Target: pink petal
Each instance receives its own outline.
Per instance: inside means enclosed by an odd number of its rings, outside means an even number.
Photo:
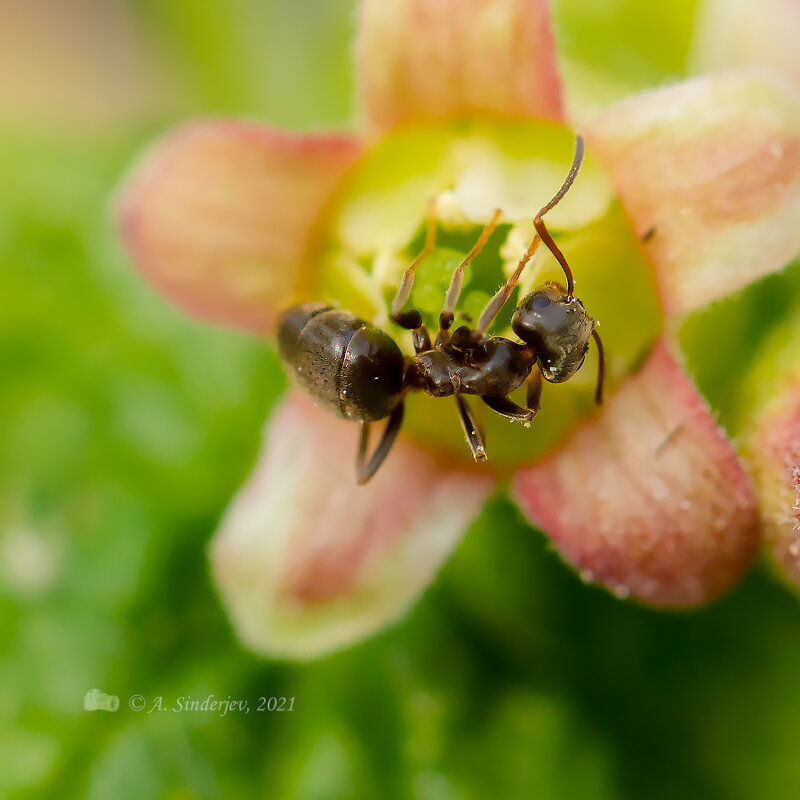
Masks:
[[[547,0],[361,0],[356,48],[357,72],[362,109],[369,129],[384,130],[413,119],[471,114],[475,112],[496,112],[560,120],[563,116],[562,100]]]
[[[124,239],[134,261],[148,279],[181,308],[196,316],[262,333],[269,332],[276,313],[294,299],[319,216],[336,185],[360,153],[360,146],[347,136],[298,136],[243,122],[213,121],[192,124],[173,132],[151,150],[126,183],[122,193],[119,217]]]
[[[750,66],[755,67],[766,67],[785,74],[796,83],[800,83],[800,49],[797,44],[800,33],[800,0],[705,0],[700,4],[689,66],[696,72],[710,72],[724,68]]]
[[[795,585],[800,585],[800,379],[796,361],[792,364],[795,372],[782,388],[758,414],[756,419],[745,432],[745,448],[750,471],[758,497],[767,547],[782,571]]]
[[[608,170],[639,235],[654,231],[645,247],[655,263],[666,312],[685,312],[728,294],[754,280],[784,267],[800,252],[800,102],[797,95],[765,77],[743,72],[722,74],[640,94],[609,108],[585,130],[591,146]]]
[[[527,516],[549,534],[565,559],[579,569],[586,580],[596,580],[622,596],[631,595],[648,603],[664,606],[686,606],[702,602],[725,590],[749,566],[757,546],[757,523],[753,493],[728,441],[712,420],[704,404],[663,343],[658,344],[642,370],[609,399],[597,418],[581,427],[564,447],[532,468],[519,471],[513,481],[513,496]]]
[[[460,471],[408,442],[400,440],[372,481],[362,487],[356,486],[353,467],[358,426],[333,418],[295,393],[273,416],[268,427],[264,449],[254,472],[225,517],[210,550],[214,576],[234,626],[244,643],[261,654],[306,658],[346,645],[399,618],[430,582],[493,487],[492,479],[485,470]]]

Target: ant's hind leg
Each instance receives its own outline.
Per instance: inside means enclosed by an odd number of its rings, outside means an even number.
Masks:
[[[416,267],[433,251],[435,244],[437,222],[434,211],[434,201],[431,197],[428,204],[426,235],[424,246],[418,255],[404,271],[390,310],[390,319],[400,326],[408,330],[416,330],[422,326],[422,318],[420,312],[414,308],[403,312],[403,307],[408,300],[413,286]]]
[[[382,433],[381,438],[368,460],[366,456],[369,434],[369,423],[361,423],[361,427],[356,462],[356,481],[358,485],[363,485],[371,479],[380,467],[390,452],[402,424],[404,412],[404,405],[401,400],[395,407],[390,415]]]
[[[526,399],[526,404],[534,416],[539,411],[543,380],[541,371],[537,365],[532,373],[527,382]]]
[[[407,330],[413,330],[413,345],[417,354],[431,349],[432,345],[430,335],[423,323],[421,313],[416,309],[402,310],[409,297],[413,287],[415,270],[419,263],[432,252],[435,244],[436,224],[433,200],[429,200],[425,243],[422,250],[419,254],[405,270],[390,310],[390,318],[394,323]]]
[[[482,396],[481,398],[484,403],[496,413],[513,421],[518,421],[524,424],[530,422],[535,415],[535,411],[523,408],[512,401],[507,397],[498,397]]]
[[[479,427],[472,414],[471,410],[462,396],[457,394],[455,397],[458,408],[460,421],[466,438],[474,459],[477,462],[486,460],[486,450],[483,435]]]

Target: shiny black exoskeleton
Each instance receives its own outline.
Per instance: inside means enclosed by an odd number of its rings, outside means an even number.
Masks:
[[[484,341],[462,350],[449,343],[418,353],[410,364],[406,374],[406,382],[409,387],[421,390],[434,397],[444,397],[459,394],[466,394],[491,397],[503,397],[511,393],[525,382],[537,360],[530,348],[501,337],[487,337]]]
[[[588,341],[594,330],[594,322],[588,315],[580,300],[569,296],[557,283],[547,283],[537,289],[522,300],[514,311],[511,324],[513,332],[535,351],[544,379],[550,382],[559,383],[571,378],[582,365],[588,349]]]
[[[281,358],[292,370],[299,385],[322,406],[343,418],[367,423],[386,418],[396,405],[404,389],[405,360],[398,346],[390,336],[373,325],[358,318],[350,312],[321,304],[308,303],[292,306],[281,315],[278,325],[278,347]]]
[[[513,275],[488,303],[474,329],[464,325],[450,332],[463,279],[463,270],[487,242],[501,214],[497,210],[470,252],[454,272],[439,320],[439,330],[433,342],[417,310],[402,311],[411,291],[415,267],[433,248],[435,229],[433,215],[429,213],[428,234],[423,251],[405,271],[389,316],[397,325],[413,331],[415,356],[406,358],[390,335],[347,311],[316,303],[295,304],[281,315],[278,326],[278,346],[281,357],[299,384],[317,403],[341,417],[362,424],[356,465],[358,483],[369,481],[388,454],[402,423],[405,393],[418,390],[434,397],[455,396],[463,429],[475,461],[486,458],[483,436],[463,396],[476,395],[497,414],[528,424],[539,409],[542,381],[561,382],[573,376],[584,362],[590,336],[595,338],[599,352],[596,400],[601,403],[605,367],[602,346],[593,321],[573,292],[572,274],[563,255],[551,238],[541,218],[560,201],[574,180],[582,160],[583,142],[578,136],[571,170],[560,190],[534,219],[536,235]],[[512,329],[521,342],[486,334],[486,330],[510,296],[524,268],[542,241],[549,247],[565,271],[567,288],[551,282],[539,287],[520,301],[512,315]],[[369,423],[389,417],[377,447],[367,459]],[[526,383],[526,407],[520,407],[507,396]]]

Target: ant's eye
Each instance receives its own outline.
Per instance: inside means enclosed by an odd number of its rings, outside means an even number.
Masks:
[[[531,308],[536,311],[540,311],[550,306],[551,305],[551,301],[549,297],[542,294],[534,297],[531,303]]]

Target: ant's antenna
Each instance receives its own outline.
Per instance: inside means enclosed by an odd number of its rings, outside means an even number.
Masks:
[[[556,194],[537,214],[537,218],[541,218],[557,205],[571,187],[577,175],[583,160],[585,152],[585,147],[583,137],[579,134],[575,136],[574,152],[573,159],[568,173],[563,184]]]
[[[476,333],[483,334],[508,300],[526,265],[542,242],[549,248],[563,269],[567,282],[567,297],[572,298],[574,289],[574,278],[565,257],[553,240],[544,224],[542,217],[556,206],[570,189],[577,175],[583,160],[585,150],[583,137],[576,134],[573,159],[568,173],[562,185],[552,199],[539,211],[534,219],[536,234],[513,274],[508,280],[489,301],[480,315],[476,328]]]
[[[596,344],[598,353],[598,360],[597,379],[595,393],[595,404],[599,406],[603,403],[606,366],[604,350],[601,339],[597,331],[594,327],[591,334]]]
[[[543,221],[543,216],[555,207],[571,187],[577,175],[583,160],[585,150],[583,137],[576,134],[573,159],[566,179],[556,194],[538,213],[534,219],[534,226],[537,234],[555,257],[564,271],[567,282],[567,294],[570,299],[573,295],[574,287],[574,279],[570,268],[563,253],[557,246],[550,235]]]

